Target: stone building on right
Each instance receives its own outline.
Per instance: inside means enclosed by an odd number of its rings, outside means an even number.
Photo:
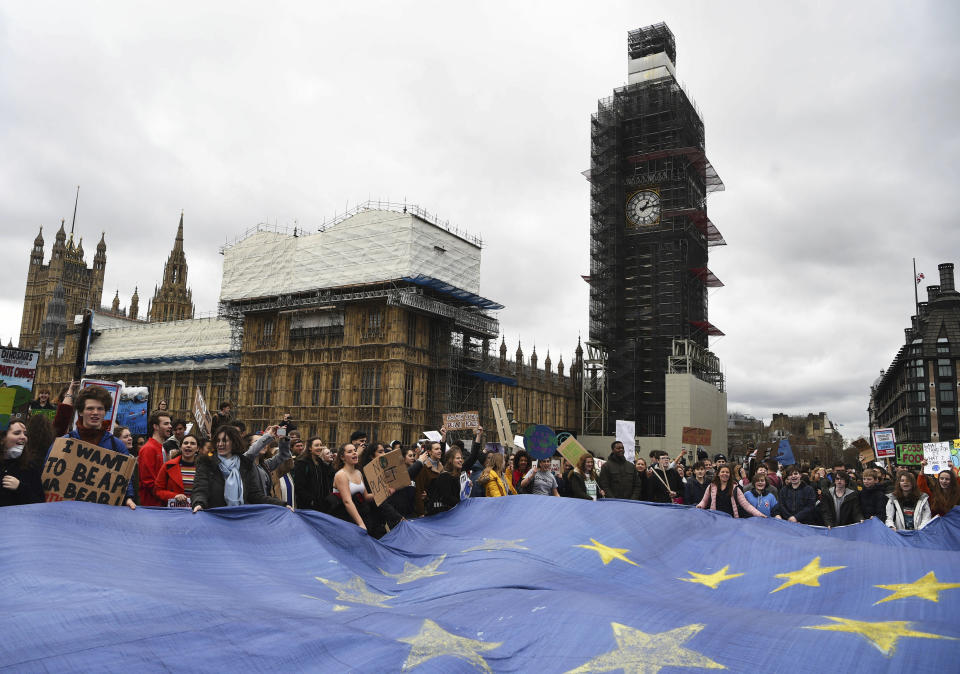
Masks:
[[[917,314],[911,317],[911,325],[905,329],[905,340],[888,368],[882,371],[871,387],[868,411],[871,428],[893,428],[898,442],[941,442],[958,438],[958,366],[960,362],[960,293],[956,290],[953,263],[942,263],[939,267],[940,284],[927,286],[927,301],[917,303]]]

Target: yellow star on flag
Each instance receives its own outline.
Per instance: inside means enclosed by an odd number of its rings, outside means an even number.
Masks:
[[[739,577],[744,575],[744,573],[727,574],[730,565],[724,567],[720,570],[712,574],[703,574],[691,571],[686,572],[693,578],[678,578],[678,580],[705,585],[713,589],[717,589],[720,583],[733,578]]]
[[[458,658],[486,672],[492,671],[480,653],[501,647],[502,643],[485,642],[467,638],[448,632],[431,620],[425,619],[418,634],[397,640],[412,645],[407,659],[403,666],[404,671],[418,666],[434,658],[445,656]]]
[[[717,669],[726,669],[726,667],[694,651],[682,647],[682,644],[694,636],[705,627],[701,624],[694,624],[655,634],[648,634],[620,623],[611,623],[617,645],[616,649],[600,655],[581,666],[567,673],[570,674],[582,674],[623,670],[624,674],[656,674],[662,667],[683,667]]]
[[[591,538],[592,545],[576,545],[575,547],[596,551],[600,556],[604,565],[609,564],[612,560],[617,559],[628,563],[637,566],[639,565],[626,557],[623,553],[629,552],[629,549],[620,549],[607,546]]]
[[[843,566],[821,567],[820,562],[821,558],[819,556],[815,558],[803,568],[797,571],[778,574],[774,574],[776,578],[783,578],[788,580],[770,593],[774,593],[789,587],[796,585],[803,585],[811,587],[820,587],[819,580],[820,575],[821,576],[847,567]]]
[[[383,603],[395,596],[382,594],[369,590],[364,580],[360,576],[355,576],[351,580],[341,583],[318,577],[316,579],[337,593],[336,600],[371,606],[391,608]],[[311,598],[318,599],[309,595],[303,595]]]
[[[939,582],[933,570],[921,578],[911,583],[883,585],[876,585],[875,587],[892,591],[891,595],[874,603],[874,605],[885,602],[912,597],[938,602],[939,592],[949,589],[960,588],[960,583],[945,583]]]
[[[425,578],[444,574],[447,572],[440,572],[436,570],[445,559],[446,553],[428,563],[421,568],[410,562],[405,562],[404,567],[402,572],[395,574],[379,569],[383,575],[396,579],[397,584],[403,584],[413,582]]]
[[[827,631],[846,632],[861,635],[870,642],[887,657],[891,657],[895,653],[897,639],[906,637],[936,639],[955,639],[951,637],[916,631],[910,628],[911,623],[907,621],[865,622],[829,616],[823,616],[836,622],[833,624],[806,626],[805,629],[814,629]]]

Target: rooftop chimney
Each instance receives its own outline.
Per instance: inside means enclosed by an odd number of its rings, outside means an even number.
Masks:
[[[954,282],[954,267],[953,263],[944,263],[937,266],[938,267],[940,278],[940,285],[941,293],[953,292],[956,290]]]
[[[940,289],[941,289],[939,285],[930,285],[926,287],[928,295],[928,302],[934,301],[940,294]]]

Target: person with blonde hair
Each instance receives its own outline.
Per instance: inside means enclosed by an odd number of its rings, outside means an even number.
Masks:
[[[496,497],[505,496],[517,493],[510,481],[505,480],[503,476],[504,464],[504,456],[499,453],[493,453],[488,455],[485,467],[478,481],[479,484],[484,485],[485,495],[489,497]]]

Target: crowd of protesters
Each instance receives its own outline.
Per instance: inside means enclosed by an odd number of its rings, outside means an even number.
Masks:
[[[55,437],[67,436],[138,458],[123,504],[129,506],[190,507],[194,512],[217,507],[251,504],[270,504],[326,513],[352,523],[378,538],[402,521],[449,511],[467,497],[506,497],[522,493],[595,500],[612,498],[687,505],[723,512],[733,517],[772,517],[803,524],[833,527],[853,524],[875,517],[893,529],[916,530],[960,504],[957,468],[952,465],[934,475],[890,465],[871,464],[862,470],[839,462],[832,466],[781,465],[774,459],[731,464],[722,453],[710,457],[701,448],[688,462],[686,449],[674,457],[659,449],[629,462],[622,442],[613,442],[606,461],[585,453],[574,466],[560,456],[535,461],[522,449],[509,454],[485,451],[483,428],[477,428],[468,452],[464,441],[448,440],[442,427],[440,441],[425,440],[409,448],[368,438],[364,430],[353,431],[349,441],[335,448],[316,435],[303,440],[290,415],[259,433],[248,432],[226,403],[214,417],[210,438],[188,431],[189,424],[170,415],[163,400],[148,418],[149,435],[136,437],[126,428],[116,425],[112,433],[100,428],[111,403],[108,391],[94,385],[77,392],[75,383],[63,394],[53,418],[40,414],[12,422],[3,434],[0,467],[0,506],[43,502],[41,471]],[[401,449],[410,483],[377,505],[363,469],[375,457]]]

